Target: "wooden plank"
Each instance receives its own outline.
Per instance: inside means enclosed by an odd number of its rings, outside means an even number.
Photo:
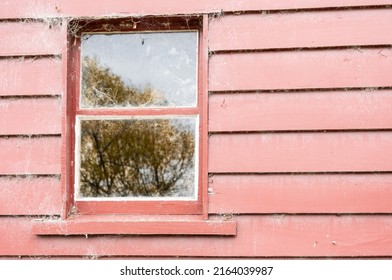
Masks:
[[[210,71],[209,88],[212,91],[261,90],[290,89],[368,87],[387,87],[392,86],[392,76],[388,74],[392,72],[392,48],[376,48],[374,49],[353,49],[331,50],[291,51],[251,53],[228,53],[211,56],[209,71]]]
[[[267,0],[260,1],[250,0],[236,1],[238,0],[216,0],[180,1],[176,0],[158,1],[119,0],[112,3],[107,2],[103,2],[97,5],[95,1],[91,0],[78,1],[74,0],[54,0],[49,3],[45,0],[16,0],[12,1],[0,1],[0,18],[36,18],[66,16],[111,16],[116,15],[120,16],[139,15],[162,15],[189,14],[213,12],[274,10],[287,9],[303,9],[322,8],[345,7],[356,7],[374,5],[388,5],[392,4],[391,0],[348,0],[344,1],[338,0],[303,0],[293,1],[287,0],[283,1]]]
[[[34,95],[61,95],[63,91],[62,86],[61,59],[55,58],[22,59],[1,59],[0,62],[0,87],[0,96]]]
[[[153,214],[157,215],[160,214],[164,215],[173,214],[178,214],[182,215],[186,214],[193,215],[201,215],[202,213],[200,201],[173,201],[169,200],[163,201],[109,201],[89,201],[77,200],[74,205],[78,209],[78,213],[82,215],[120,214]]]
[[[49,134],[61,134],[61,98],[32,98],[12,99],[6,98],[4,99],[0,99],[0,135],[20,135]]]
[[[293,257],[374,256],[392,256],[392,250],[392,215],[361,215],[357,216],[315,215],[251,215],[234,217],[238,228],[236,237],[214,237],[200,236],[196,237],[182,236],[118,236],[110,238],[106,236],[96,236],[92,238],[88,236],[60,237],[53,236],[41,237],[32,235],[33,219],[25,218],[0,217],[0,255],[82,256],[176,256],[209,257],[219,256],[226,257],[279,257],[284,256]]]
[[[209,137],[209,173],[246,172],[329,172],[392,171],[392,132],[351,132],[347,133],[337,132],[325,133],[278,133],[256,134],[216,134]]]
[[[209,205],[210,213],[249,213],[254,214],[275,213],[392,213],[391,199],[392,195],[392,174],[332,174],[326,175],[318,174],[316,175],[213,175],[209,181]]]
[[[184,219],[178,220],[163,219],[155,220],[148,219],[130,220],[126,218],[116,219],[101,217],[93,217],[88,219],[71,218],[66,221],[62,220],[57,221],[53,220],[37,220],[33,225],[33,233],[39,235],[100,235],[104,234],[111,235],[125,234],[138,235],[222,235],[220,236],[236,235],[236,221],[198,220],[188,220]]]
[[[209,47],[211,51],[228,50],[243,50],[293,48],[328,47],[359,45],[371,45],[392,44],[392,9],[381,9],[367,10],[363,9],[361,10],[335,10],[292,13],[254,14],[226,15],[215,18],[210,22],[210,26]]]
[[[387,89],[382,91],[355,91],[311,92],[258,93],[219,94],[209,95],[209,130],[222,132],[227,131],[264,131],[287,130],[332,130],[355,129],[392,129],[392,91]]]
[[[391,183],[392,179],[391,174],[368,174],[364,175],[340,174],[338,175],[237,175],[215,175],[211,177],[209,186],[210,190],[209,203],[210,213],[390,213],[392,208],[389,197],[392,191]],[[59,214],[60,205],[60,183],[58,178],[0,178],[0,215],[46,215]]]
[[[74,67],[79,64],[79,59],[72,59],[74,53],[77,48],[76,44],[71,46],[68,46],[62,50],[62,84],[64,91],[62,96],[61,117],[61,172],[61,197],[63,202],[60,216],[62,219],[66,219],[71,211],[74,202],[73,185],[74,180],[73,177],[73,148],[74,144],[72,139],[73,131],[72,125],[73,121],[75,108],[74,107],[74,102],[75,98],[72,98],[72,94],[78,86],[73,80],[78,80],[78,67]],[[68,27],[70,19],[64,19],[63,21],[61,33],[62,33],[63,40],[68,41]]]
[[[60,179],[55,177],[26,177],[22,178],[12,177],[0,177],[0,215],[59,215],[61,207],[60,190]]]
[[[208,120],[208,105],[209,101],[208,88],[208,67],[209,53],[208,49],[209,27],[208,23],[209,19],[209,15],[203,15],[203,25],[201,42],[199,42],[200,50],[202,50],[199,54],[199,66],[201,70],[199,74],[199,89],[198,87],[200,102],[200,116],[199,145],[200,160],[199,169],[199,187],[202,204],[203,218],[208,219],[208,191],[207,187],[208,183],[208,137],[209,133]]]
[[[61,141],[61,137],[50,137],[28,138],[0,138],[0,174],[6,175],[9,174],[60,174],[60,161]]]
[[[9,56],[32,55],[60,55],[64,42],[61,37],[61,26],[57,24],[49,22],[31,21],[33,22],[0,22],[0,38],[2,38],[0,42],[0,56]]]

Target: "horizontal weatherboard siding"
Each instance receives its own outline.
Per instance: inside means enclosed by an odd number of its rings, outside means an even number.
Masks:
[[[335,214],[344,213],[392,213],[392,205],[389,198],[392,194],[392,174],[301,174],[293,175],[277,174],[275,175],[212,175],[209,180],[209,214],[220,213],[329,213]],[[56,177],[0,177],[0,214],[5,215],[48,215],[59,214],[61,206],[60,195],[60,179]]]
[[[392,257],[392,116],[391,112],[392,96],[392,0],[281,0],[251,0],[149,1],[140,2],[121,0],[98,4],[92,0],[17,0],[0,2],[0,256],[121,257],[296,257]],[[73,217],[78,221],[76,228],[60,229],[60,234],[71,233],[76,236],[37,236],[58,230],[50,222],[66,216],[64,201],[70,186],[68,174],[74,169],[70,136],[72,103],[76,88],[71,68],[75,66],[66,48],[66,27],[70,18],[69,33],[76,33],[78,19],[125,17],[129,21],[143,21],[145,15],[174,16],[201,15],[209,13],[209,19],[204,18],[203,36],[209,44],[203,51],[209,65],[202,76],[208,83],[198,85],[208,91],[208,149],[205,160],[208,166],[208,220],[194,221],[200,217],[162,215],[142,220],[136,231],[131,224],[122,224],[123,216],[78,215]],[[176,235],[171,223],[176,224],[185,218],[203,234],[204,230],[197,227],[205,221],[228,222],[233,236],[212,236],[194,235],[183,222],[183,231],[193,236]],[[162,232],[162,223],[171,235],[154,235],[155,230]],[[124,235],[113,235],[113,226]],[[146,232],[152,236],[132,235]],[[83,235],[84,230],[97,236]],[[84,223],[84,218],[95,222]]]
[[[36,95],[34,96],[43,95],[61,95],[63,91],[62,86],[62,64],[61,59],[49,57],[37,58],[28,58],[20,57],[22,58],[0,59],[0,85],[0,96],[19,96]]]
[[[20,177],[15,177],[5,176],[0,178],[0,215],[59,215],[61,209],[60,188],[60,177],[38,177],[34,176]]]
[[[50,134],[61,134],[61,99],[57,97],[43,98],[4,98],[0,99],[0,135],[21,135],[25,134],[29,135]]]
[[[39,55],[60,55],[64,44],[61,32],[61,25],[58,24],[58,21],[52,20],[47,21],[34,21],[28,22],[22,21],[0,22],[0,56],[15,56],[30,55],[34,56]]]
[[[55,236],[41,237],[32,235],[33,218],[25,217],[0,217],[0,255],[71,256],[89,256],[98,258],[102,256],[174,256],[213,257],[217,256],[236,257],[327,257],[352,257],[385,256],[392,255],[392,240],[390,236],[392,229],[392,217],[383,215],[342,216],[332,215],[243,215],[231,217],[237,222],[237,233],[235,237],[214,237],[156,236],[149,237],[137,236],[89,236],[61,237]],[[214,220],[214,215],[209,218]]]
[[[41,175],[50,174],[60,174],[60,168],[61,164],[60,160],[61,137],[12,137],[8,138],[4,137],[0,139],[0,158],[2,159],[0,162],[0,175],[14,175],[43,174]]]
[[[212,134],[209,139],[209,171],[213,173],[235,173],[247,172],[267,173],[294,172],[359,172],[392,171],[392,132],[335,132],[329,133],[318,132],[314,133],[269,133],[261,134],[257,133],[245,134]]]
[[[337,10],[277,13],[267,13],[227,15],[213,19],[210,24],[209,36],[210,50],[215,51],[242,50],[271,49],[332,47],[349,46],[380,45],[392,43],[392,9],[387,9],[361,10]]]
[[[392,174],[291,174],[247,175],[214,175],[209,178],[210,193],[209,198],[209,213],[251,213],[255,214],[276,213],[333,213],[392,213],[391,199],[392,195]]]
[[[74,0],[53,0],[49,3],[45,0],[20,0],[16,1],[4,1],[0,2],[0,18],[6,19],[11,18],[35,18],[69,16],[108,16],[119,15],[123,16],[128,15],[169,15],[184,14],[207,13],[236,12],[252,11],[273,10],[310,9],[362,7],[371,6],[382,6],[392,4],[392,0],[348,0],[344,1],[338,0],[301,0],[297,1],[285,0],[280,1],[270,0],[259,1],[251,0],[237,1],[239,0],[206,0],[179,2],[178,0],[158,1],[151,5],[151,1],[142,2],[135,4],[135,1],[123,0],[113,2],[104,2],[99,5],[93,0],[86,0],[82,1]]]
[[[388,73],[392,73],[392,50],[388,48],[365,49],[353,48],[338,50],[319,50],[297,51],[234,53],[217,54],[211,57],[209,71],[210,75],[209,86],[209,91],[263,90],[334,88],[382,87],[392,86],[392,76]]]
[[[361,90],[353,91],[326,91],[304,92],[254,93],[212,94],[209,99],[209,130],[216,132],[249,131],[277,131],[324,130],[392,129],[392,121],[391,107],[392,101],[392,91],[388,90],[377,91]]]

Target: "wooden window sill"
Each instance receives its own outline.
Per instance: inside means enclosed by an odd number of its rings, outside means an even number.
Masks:
[[[153,217],[149,218],[145,217],[124,217],[120,215],[118,216],[83,216],[73,217],[66,220],[56,219],[35,220],[32,228],[33,234],[40,235],[60,235],[64,236],[71,235],[209,235],[232,236],[236,235],[236,221],[232,220],[219,220],[217,219],[209,220],[181,218],[175,217]]]

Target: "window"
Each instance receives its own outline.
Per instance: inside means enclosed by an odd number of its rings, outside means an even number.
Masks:
[[[205,155],[205,114],[203,106],[205,95],[201,72],[202,27],[200,18],[176,19],[155,18],[139,20],[132,19],[112,21],[86,22],[75,37],[72,55],[76,77],[73,89],[72,136],[74,165],[71,169],[72,203],[79,214],[202,214],[206,188],[203,178],[207,175],[203,162],[203,152]]]
[[[207,206],[207,136],[207,65],[208,55],[206,46],[208,15],[198,17],[164,18],[117,19],[78,21],[69,23],[70,36],[67,48],[63,53],[65,58],[64,70],[67,75],[65,82],[67,89],[63,104],[63,151],[61,180],[64,205],[61,219],[36,220],[31,231],[38,235],[65,235],[128,234],[232,235],[236,235],[236,222],[219,217],[209,218]]]

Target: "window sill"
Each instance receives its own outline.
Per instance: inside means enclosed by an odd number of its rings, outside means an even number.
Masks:
[[[232,220],[224,220],[220,219],[206,220],[184,217],[166,217],[162,216],[152,217],[145,217],[141,216],[135,217],[124,216],[120,215],[116,216],[97,216],[79,216],[70,218],[66,220],[55,219],[35,220],[32,229],[34,235],[60,235],[64,236],[69,235],[209,235],[232,236],[236,235],[236,221]]]

